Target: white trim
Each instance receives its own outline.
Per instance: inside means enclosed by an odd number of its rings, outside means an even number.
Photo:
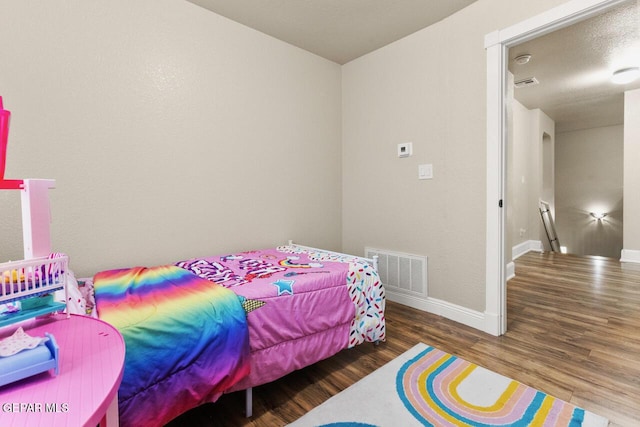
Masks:
[[[504,252],[505,240],[505,210],[497,207],[498,201],[502,199],[504,204],[509,202],[504,197],[506,168],[504,160],[506,156],[505,147],[507,138],[505,114],[506,72],[506,60],[509,47],[553,31],[598,14],[604,11],[631,0],[572,0],[548,11],[505,29],[487,34],[485,38],[485,47],[487,51],[487,184],[486,269],[486,304],[485,317],[487,324],[483,330],[500,335],[506,332],[506,289]]]
[[[512,248],[512,261],[527,253],[531,251],[539,252],[543,252],[543,245],[541,241],[537,240],[528,240],[517,245]]]
[[[506,209],[498,207],[501,199],[504,204],[505,170],[503,152],[505,151],[502,145],[506,138],[504,134],[505,111],[503,107],[504,97],[504,85],[491,85],[490,82],[502,82],[506,79],[505,50],[501,45],[495,44],[487,49],[487,121],[493,126],[487,126],[487,194],[486,216],[487,220],[486,233],[486,292],[485,315],[496,323],[482,329],[486,332],[501,336],[506,330],[506,321],[503,308],[506,304],[506,296],[504,286],[495,286],[505,282],[504,232],[505,216]],[[499,39],[499,33],[491,33],[486,39],[494,38]]]
[[[537,240],[528,240],[517,245],[512,247],[512,262],[507,263],[506,268],[506,281],[507,281],[515,277],[515,265],[514,261],[521,256],[531,251],[536,252],[543,252],[543,245],[541,241]]]
[[[485,36],[485,47],[487,48],[495,44],[502,44],[508,46],[513,46],[571,25],[582,20],[598,15],[611,8],[624,3],[635,0],[572,0],[526,20],[505,29],[498,31],[499,34],[497,38],[492,34],[491,38]]]
[[[485,316],[484,326],[483,330],[487,333],[496,336],[502,335],[504,333],[502,329],[498,329],[502,323],[500,317],[496,316],[495,313],[491,313],[485,312],[484,316]]]
[[[504,280],[508,281],[513,278],[515,277],[515,264],[512,260],[512,262],[507,263],[506,268],[506,279]]]
[[[623,249],[621,252],[621,257],[620,261],[623,262],[636,263],[640,263],[640,250],[635,250]]]
[[[386,298],[390,301],[396,302],[410,307],[438,315],[457,322],[480,330],[484,330],[486,321],[483,313],[472,310],[441,300],[430,297],[424,298],[419,298],[412,296],[391,291],[385,288]]]

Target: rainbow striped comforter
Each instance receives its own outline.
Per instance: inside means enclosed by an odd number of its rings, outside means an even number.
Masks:
[[[161,266],[150,268],[141,267],[100,272],[94,278],[96,302],[99,317],[116,327],[123,335],[126,345],[124,374],[118,397],[121,426],[162,425],[184,412],[200,404],[217,399],[221,393],[228,389],[249,373],[249,338],[245,311],[238,296],[222,286],[212,283],[176,266]]]

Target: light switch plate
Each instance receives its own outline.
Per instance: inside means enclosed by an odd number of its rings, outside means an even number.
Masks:
[[[421,179],[432,179],[433,177],[433,168],[432,164],[420,164],[422,165],[418,165],[418,178]]]

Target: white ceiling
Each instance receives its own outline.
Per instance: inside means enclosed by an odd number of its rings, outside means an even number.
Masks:
[[[640,88],[640,81],[625,85],[615,85],[609,79],[615,70],[636,66],[640,67],[640,5],[634,0],[606,13],[511,48],[509,54],[509,68],[516,82],[524,78],[535,77],[540,83],[534,86],[515,89],[515,98],[529,109],[540,108],[556,122],[556,132],[560,132],[614,125],[623,124],[623,94],[625,90]],[[512,58],[525,53],[533,55],[527,65],[516,65]]]
[[[533,55],[530,63],[521,66],[509,61],[509,67],[516,81],[533,76],[541,83],[535,86],[515,90],[516,99],[529,108],[540,108],[556,122],[556,131],[561,132],[623,123],[623,91],[640,87],[640,82],[620,87],[609,82],[609,77],[615,69],[640,65],[640,0],[632,1],[610,12],[511,48],[510,59],[525,52]],[[473,3],[476,0],[187,0],[206,9],[340,64],[343,64],[437,22]]]
[[[343,64],[433,24],[449,16],[474,2],[476,0],[187,0],[206,9],[340,64]]]

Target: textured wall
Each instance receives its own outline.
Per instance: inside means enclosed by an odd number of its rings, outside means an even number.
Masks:
[[[482,312],[485,308],[486,176],[486,60],[484,36],[493,31],[510,26],[559,4],[564,1],[527,2],[502,0],[479,0],[461,11],[427,28],[343,66],[343,137],[344,153],[343,250],[359,253],[368,246],[429,256],[429,293],[432,297]],[[413,141],[413,157],[401,159],[396,157],[396,144]],[[434,179],[418,180],[418,165],[422,163],[433,163]],[[359,212],[354,208],[363,203],[370,203],[370,213]]]
[[[137,264],[156,264],[186,257],[274,244],[286,238],[360,254],[366,245],[429,256],[430,296],[482,312],[485,306],[486,152],[486,58],[483,36],[561,4],[563,0],[520,1],[508,0],[479,0],[451,17],[341,67],[181,1],[93,2],[76,0],[47,2],[3,0],[0,18],[0,90],[13,114],[8,177],[56,178],[59,187],[53,193],[54,247],[69,253],[77,273],[88,274],[98,269]],[[11,258],[22,253],[16,230],[18,204],[0,192],[0,257]],[[414,157],[397,159],[396,144],[409,141],[414,143]],[[417,164],[433,163],[434,180],[418,181]]]
[[[53,236],[54,249],[70,254],[72,268],[80,275],[93,274],[96,270],[134,265],[153,265],[189,257],[280,244],[289,239],[339,250],[341,242],[341,107],[340,66],[183,1],[109,1],[57,0],[48,2],[30,1],[2,1],[0,19],[0,89],[6,108],[12,111],[7,178],[56,178],[58,188],[52,192]],[[18,195],[0,191],[0,260],[21,258],[22,252]]]
[[[556,193],[556,227],[561,245],[566,246],[569,253],[580,255],[595,255],[619,258],[622,247],[623,217],[623,126],[610,126],[557,134],[556,147],[557,170]],[[596,211],[608,213],[603,221],[598,221],[589,214]]]

